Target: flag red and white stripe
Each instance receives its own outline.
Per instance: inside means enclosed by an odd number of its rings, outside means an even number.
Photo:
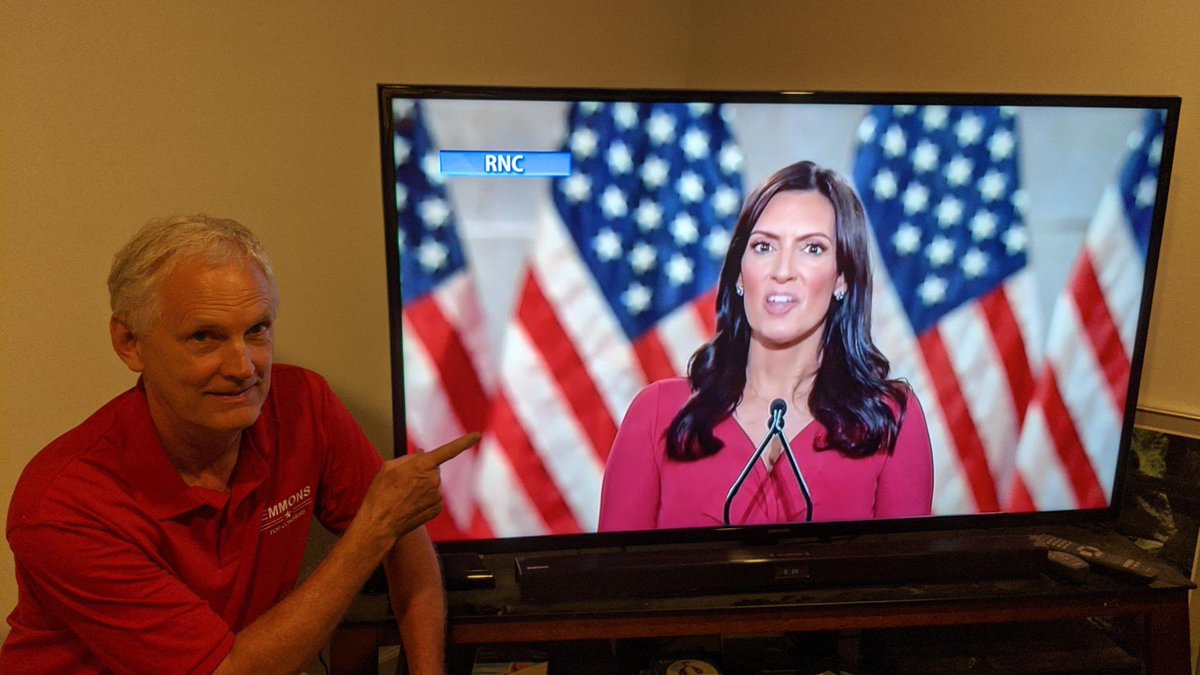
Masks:
[[[935,489],[933,507],[934,514],[1000,512],[1014,473],[1015,450],[1033,388],[1032,364],[1036,362],[1039,329],[1034,281],[1027,260],[1028,238],[1023,221],[1016,121],[1011,111],[996,107],[874,106],[861,125],[855,171],[856,183],[871,222],[875,248],[873,338],[892,366],[891,376],[907,379],[917,393],[927,418],[934,454]]]
[[[429,449],[469,432],[485,428],[490,407],[490,389],[487,382],[488,360],[484,321],[470,277],[463,271],[441,283],[435,291],[403,308],[404,375],[406,396],[406,426],[410,448]],[[427,527],[436,540],[488,537],[490,533],[485,522],[479,519],[473,490],[478,450],[467,452],[441,468],[445,511]]]
[[[605,462],[616,431],[632,398],[651,381],[684,374],[691,355],[714,331],[713,290],[731,224],[740,203],[740,180],[731,161],[724,170],[716,167],[719,149],[731,158],[730,134],[717,110],[707,105],[585,104],[572,105],[564,147],[574,153],[574,175],[553,183],[540,207],[532,251],[504,337],[491,420],[481,446],[475,490],[483,517],[497,537],[576,533],[596,530]]]
[[[905,319],[885,269],[876,268],[873,332],[877,346],[891,360],[892,376],[905,378],[916,391],[934,394],[921,399],[933,447],[944,450],[934,453],[935,496],[933,513],[974,513],[1000,510],[1015,470],[1013,450],[1022,428],[1026,407],[1032,395],[1033,381],[1031,367],[1019,365],[1036,359],[1038,320],[1030,273],[1024,270],[979,302],[960,307],[918,338]]]
[[[1150,221],[1157,196],[1158,170],[1162,150],[1163,114],[1152,110],[1130,140],[1130,150],[1121,172],[1104,193],[1085,234],[1084,245],[1063,294],[1059,297],[1051,320],[1045,362],[1038,376],[1034,397],[1017,455],[1017,476],[1009,496],[1009,509],[1017,511],[1101,508],[1112,502],[1121,436],[1129,405],[1132,356],[1142,300]]]
[[[491,396],[492,365],[486,338],[487,332],[474,281],[457,229],[455,214],[438,172],[428,170],[432,159],[436,163],[436,145],[425,124],[423,105],[399,99],[393,102],[393,144],[396,167],[397,246],[401,252],[402,339],[407,451],[434,448],[469,431],[482,430],[487,422]],[[471,449],[441,468],[445,510],[427,526],[433,538],[440,540],[491,536],[485,521],[479,518],[473,489],[477,449]]]

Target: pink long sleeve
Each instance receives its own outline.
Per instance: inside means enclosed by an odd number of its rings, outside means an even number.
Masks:
[[[687,380],[675,379],[652,383],[633,400],[618,431],[607,462],[601,494],[599,531],[614,531],[724,526],[724,503],[733,483],[747,464],[761,438],[750,438],[731,416],[719,422],[712,432],[724,446],[717,454],[694,461],[676,461],[666,458],[665,431],[691,394]],[[848,458],[832,450],[817,451],[814,446],[821,428],[816,422],[791,433],[790,443],[813,500],[812,520],[818,522],[921,516],[930,514],[933,490],[933,461],[924,412],[912,392],[893,454],[880,453],[861,459]],[[751,525],[805,522],[808,516],[806,503],[787,461],[778,461],[770,470],[758,461],[731,505],[731,525]]]
[[[878,480],[874,514],[876,518],[896,518],[929,515],[932,509],[933,487],[933,473],[932,453],[925,415],[917,397],[910,392],[908,397],[906,414],[899,432],[894,453],[887,457]]]
[[[663,446],[662,431],[657,429],[658,387],[651,386],[641,391],[631,404],[617,433],[607,461],[601,493],[599,531],[622,531],[651,529],[656,528],[660,499],[660,474],[657,449]]]

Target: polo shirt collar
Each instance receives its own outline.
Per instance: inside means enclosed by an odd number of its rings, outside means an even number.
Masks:
[[[232,499],[234,508],[259,486],[266,477],[269,469],[264,453],[263,438],[258,428],[265,422],[262,418],[243,433],[242,447],[231,481],[231,490],[225,493],[187,485],[169,460],[150,413],[143,380],[139,378],[137,385],[128,393],[124,413],[126,434],[122,462],[132,490],[149,513],[159,520],[166,520],[206,506],[219,509]]]

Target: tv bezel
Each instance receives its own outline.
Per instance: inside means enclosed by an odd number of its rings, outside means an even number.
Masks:
[[[690,544],[769,544],[781,541],[823,540],[869,534],[1004,530],[1018,527],[1084,525],[1112,527],[1119,516],[1123,492],[1129,469],[1132,437],[1168,199],[1181,102],[1180,96],[1044,93],[813,91],[778,90],[768,91],[689,89],[536,87],[384,84],[377,85],[380,121],[382,177],[389,314],[394,454],[398,456],[406,451],[406,420],[402,344],[402,310],[399,251],[395,244],[399,226],[395,200],[392,101],[396,99],[436,99],[569,102],[576,101],[689,102],[789,104],[1016,106],[1165,110],[1163,142],[1139,314],[1131,358],[1131,367],[1112,494],[1109,504],[1104,508],[1019,512],[995,512],[888,519],[834,521],[769,525],[556,534],[441,541],[435,542],[438,552],[492,554],[563,550],[604,549]]]

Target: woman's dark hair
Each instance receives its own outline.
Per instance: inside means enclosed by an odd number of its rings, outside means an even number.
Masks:
[[[805,160],[779,170],[748,197],[739,216],[720,275],[716,301],[717,323],[715,337],[692,355],[687,372],[693,394],[675,417],[666,433],[668,458],[687,462],[715,454],[723,445],[714,437],[713,428],[736,409],[744,390],[751,332],[742,298],[734,291],[751,231],[772,197],[783,191],[815,191],[825,196],[835,208],[836,267],[847,285],[843,300],[831,302],[825,321],[820,364],[809,399],[810,410],[826,432],[817,441],[817,450],[833,449],[848,457],[867,457],[884,449],[891,453],[906,406],[906,388],[901,381],[888,379],[889,363],[870,340],[871,274],[866,216],[857,194],[840,176]]]

